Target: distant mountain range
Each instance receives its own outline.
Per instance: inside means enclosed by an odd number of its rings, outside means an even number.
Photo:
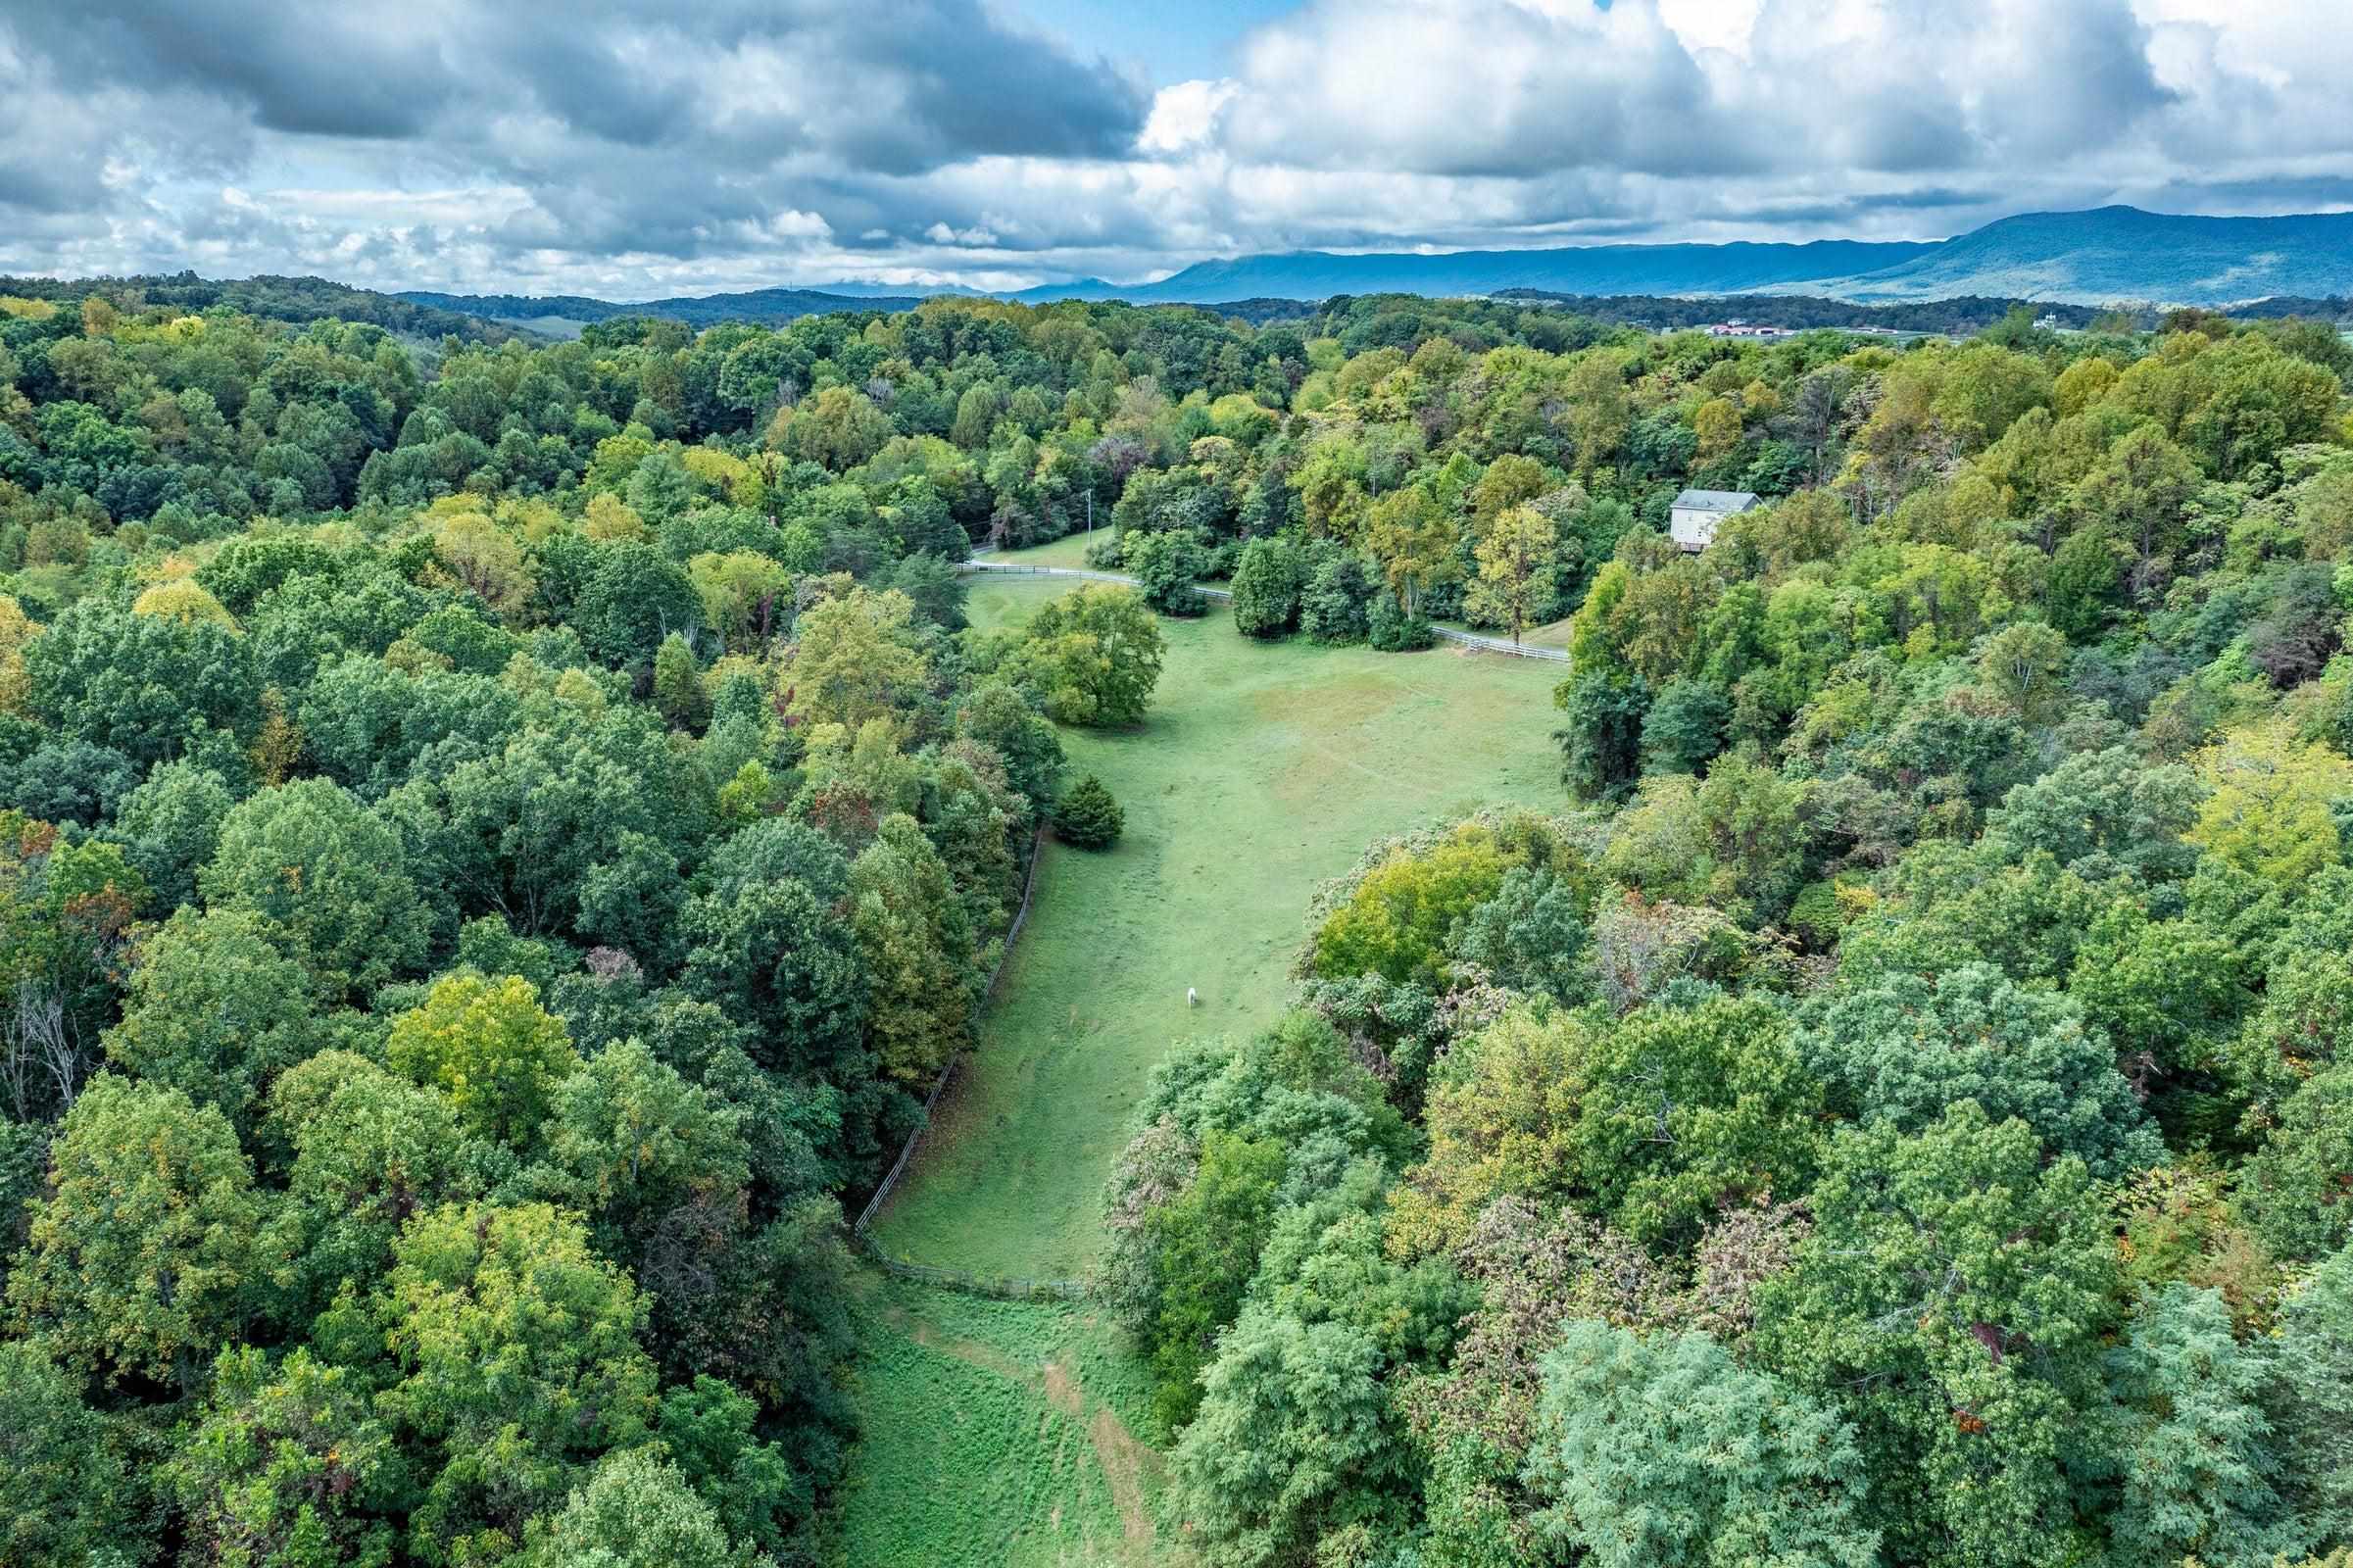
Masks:
[[[1794,293],[1865,303],[1977,295],[2091,305],[2130,303],[2223,305],[2276,295],[2330,296],[2353,293],[2353,213],[2273,218],[2206,218],[2155,214],[2116,205],[2091,211],[2027,215],[2001,220],[1946,241],[1611,245],[1435,254],[1283,253],[1198,264],[1150,285],[1118,286],[1096,280],[1032,288],[1013,297],[1033,301],[1066,298],[1209,303],[1268,295],[1311,299],[1360,293],[1489,294],[1518,288],[1572,295]]]
[[[1968,292],[2084,304],[2126,301],[2177,305],[2227,305],[2279,296],[2344,296],[2353,293],[2353,213],[2263,218],[2215,218],[2155,214],[2125,205],[2083,212],[2032,214],[1997,220],[1879,270],[1828,279],[1806,290],[1864,302],[1933,298]]]
[[[1485,295],[1515,287],[1580,294],[1753,292],[1774,285],[1869,272],[1921,259],[1938,248],[1932,243],[1821,241],[1802,244],[1772,243],[1616,245],[1527,250],[1347,255],[1318,252],[1292,252],[1199,263],[1153,284],[1121,286],[1095,279],[1034,287],[1011,297],[1032,303],[1059,299],[1121,299],[1141,303],[1210,303],[1268,296],[1320,300],[1342,294]]]
[[[1262,314],[1269,301],[1320,302],[1333,296],[1396,292],[1443,296],[1531,291],[1562,296],[1656,296],[1807,295],[1865,305],[1975,296],[2071,304],[2234,305],[2279,296],[2324,298],[2353,296],[2353,213],[2271,218],[2201,218],[2113,206],[2089,211],[2019,215],[1943,241],[1599,245],[1501,251],[1373,254],[1287,252],[1198,263],[1156,282],[1117,284],[1098,279],[1042,285],[1004,297],[1032,303],[1067,299],[1249,306]],[[483,296],[407,291],[397,299],[526,329],[575,334],[583,323],[628,315],[665,316],[698,326],[728,320],[775,323],[831,310],[908,310],[918,298],[874,292],[875,285],[842,284],[621,303],[575,296]]]

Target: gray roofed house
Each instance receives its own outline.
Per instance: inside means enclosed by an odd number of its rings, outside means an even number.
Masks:
[[[1671,507],[1671,536],[1677,545],[1687,552],[1702,551],[1707,547],[1723,517],[1747,511],[1759,503],[1760,497],[1753,492],[1686,489],[1675,498]]]

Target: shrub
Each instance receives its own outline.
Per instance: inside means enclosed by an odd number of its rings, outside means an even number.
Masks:
[[[1379,589],[1368,564],[1353,552],[1330,547],[1316,564],[1301,595],[1300,627],[1314,642],[1330,644],[1362,642],[1367,633],[1367,610]]]
[[[1272,538],[1250,540],[1243,549],[1232,575],[1234,625],[1245,635],[1259,638],[1285,637],[1298,628],[1300,611],[1301,566],[1298,551],[1288,541]]]
[[[1191,533],[1183,530],[1149,533],[1128,532],[1123,556],[1128,570],[1135,575],[1148,604],[1160,612],[1177,616],[1195,616],[1203,613],[1207,603],[1196,585],[1205,566],[1202,552]]]
[[[1118,839],[1124,825],[1124,813],[1105,785],[1091,773],[1065,792],[1056,803],[1051,817],[1058,839],[1077,847],[1090,850],[1106,848]]]
[[[1406,613],[1389,594],[1379,594],[1372,600],[1368,614],[1368,632],[1370,645],[1377,651],[1390,652],[1421,651],[1432,647],[1437,639],[1431,621],[1422,615]]]

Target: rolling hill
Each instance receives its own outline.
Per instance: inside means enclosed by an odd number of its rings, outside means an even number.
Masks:
[[[470,316],[554,336],[576,336],[581,325],[627,316],[648,316],[679,320],[698,328],[727,321],[779,325],[805,316],[847,311],[894,311],[910,309],[920,301],[914,296],[837,292],[786,287],[701,296],[682,296],[640,302],[615,302],[581,296],[466,295],[406,290],[392,297],[419,306]]]
[[[2079,212],[2032,214],[2002,220],[1942,242],[1878,243],[1601,245],[1526,250],[1348,255],[1299,251],[1200,263],[1155,282],[1121,286],[1094,280],[1033,288],[1012,297],[1033,301],[1065,298],[1208,303],[1261,296],[1312,299],[1360,293],[1488,294],[1516,289],[1571,295],[1796,293],[1862,302],[1984,296],[2092,305],[2120,302],[2223,305],[2277,295],[2340,296],[2353,292],[2353,213],[2267,218],[2209,218],[2157,214],[2117,206]]]
[[[1939,298],[1971,293],[2091,304],[2125,300],[2216,306],[2282,295],[2340,296],[2353,292],[2353,213],[2268,218],[2213,218],[2156,214],[2122,205],[2082,212],[2031,214],[2000,220],[1931,248],[1925,254],[1869,271],[1822,280],[1804,290],[1861,301]]]

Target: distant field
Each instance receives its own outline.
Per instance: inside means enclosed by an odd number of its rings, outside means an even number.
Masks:
[[[1049,543],[1021,550],[991,553],[989,559],[995,561],[1048,566],[1082,568],[1087,564],[1083,558],[1090,536],[1082,531]],[[1098,530],[1096,537],[1101,537],[1107,530]]]
[[[1049,845],[1031,919],[984,1025],[981,1049],[942,1106],[938,1123],[875,1230],[885,1248],[912,1260],[1030,1277],[1078,1275],[1097,1252],[1098,1199],[1151,1067],[1178,1037],[1251,1032],[1280,1014],[1312,888],[1348,867],[1370,840],[1493,803],[1559,804],[1550,693],[1558,667],[1445,648],[1407,656],[1242,639],[1221,608],[1198,621],[1162,621],[1170,649],[1152,716],[1133,733],[1064,731],[1072,777],[1099,772],[1126,808],[1126,837],[1100,856]],[[983,627],[1022,619],[1069,582],[982,578],[973,584],[971,617]]]
[[[503,317],[491,318],[501,325],[539,333],[545,336],[567,341],[579,339],[588,323],[583,320],[561,317],[549,316],[525,318]]]
[[[863,1273],[857,1394],[864,1435],[841,1502],[842,1561],[851,1565],[918,1564],[926,1568],[1140,1568],[1153,1561],[1152,1504],[1159,1483],[1160,1459],[1135,1436],[1146,1429],[1150,1383],[1116,1330],[1082,1307],[985,1300],[903,1284]]]

